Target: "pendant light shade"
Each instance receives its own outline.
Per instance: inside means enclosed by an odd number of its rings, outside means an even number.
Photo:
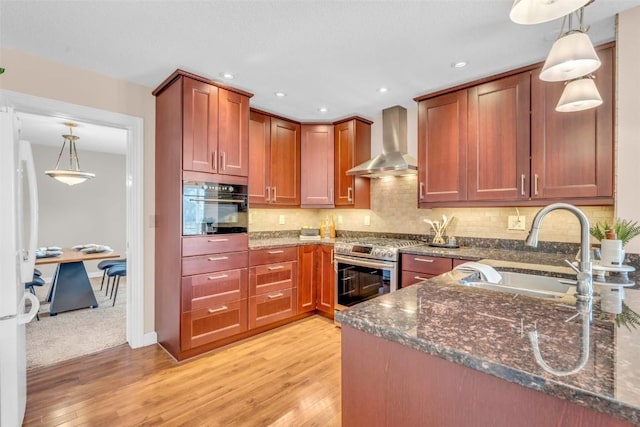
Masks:
[[[603,103],[602,99],[599,93],[592,76],[585,76],[568,82],[567,83],[564,90],[556,107],[556,111],[561,112],[571,112],[580,111],[596,107]]]
[[[55,169],[46,171],[45,174],[61,182],[71,186],[84,182],[88,179],[94,178],[95,174],[89,172],[85,172],[80,170],[79,160],[76,147],[76,141],[80,138],[72,134],[72,129],[78,125],[71,123],[65,123],[65,126],[68,126],[70,130],[69,134],[62,135],[63,137],[63,144],[59,154]],[[69,169],[59,169],[60,161],[68,141],[69,145]]]
[[[542,23],[557,19],[573,12],[589,3],[592,0],[515,0],[513,4],[509,15],[511,20],[516,23],[525,25]]]
[[[600,67],[601,63],[588,35],[582,31],[575,30],[564,34],[554,43],[551,49],[540,74],[540,79],[546,81],[565,81],[575,79],[585,75],[591,73]]]

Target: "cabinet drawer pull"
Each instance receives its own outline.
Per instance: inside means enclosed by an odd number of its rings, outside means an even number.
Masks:
[[[224,306],[222,306],[218,308],[212,309],[208,309],[208,313],[212,314],[218,312],[223,311],[228,309],[228,307],[223,305]]]
[[[223,256],[219,257],[212,257],[208,258],[208,261],[219,261],[226,260],[229,258],[226,256]]]
[[[419,276],[414,276],[414,279],[421,280],[428,280],[428,278],[426,278]]]
[[[277,270],[284,269],[284,266],[281,265],[279,266],[268,267],[268,270],[271,271]]]
[[[266,201],[269,202],[270,200],[270,192],[271,188],[272,187],[268,186],[266,188]]]
[[[422,182],[420,182],[419,187],[419,200],[423,200],[424,198],[424,188],[425,184]]]
[[[539,177],[538,174],[535,174],[534,177],[534,195],[538,195],[538,181]]]
[[[216,280],[230,277],[226,274],[220,274],[222,275],[214,276],[210,276],[206,279],[211,280]]]
[[[267,297],[267,298],[272,299],[279,298],[285,295],[282,293],[278,293],[276,294],[269,294]]]
[[[226,242],[230,239],[223,238],[219,238],[221,239],[209,239],[208,242],[211,243]]]
[[[525,174],[521,174],[521,195],[524,196],[525,196]]]
[[[435,261],[432,259],[426,259],[418,258],[414,258],[414,261],[425,262],[429,263],[433,263]]]
[[[348,187],[347,196],[348,202],[352,202],[353,200],[353,191],[352,187]]]
[[[281,254],[285,252],[282,250],[271,250],[267,252],[270,254]]]

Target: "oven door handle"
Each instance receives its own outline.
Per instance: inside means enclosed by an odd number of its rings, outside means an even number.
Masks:
[[[340,262],[346,264],[357,266],[373,268],[378,269],[396,269],[395,263],[389,263],[382,261],[370,261],[366,260],[343,257],[339,255],[335,255],[333,260],[337,263]]]
[[[194,202],[215,203],[233,203],[240,204],[244,203],[244,200],[231,199],[209,198],[190,198],[189,201]]]

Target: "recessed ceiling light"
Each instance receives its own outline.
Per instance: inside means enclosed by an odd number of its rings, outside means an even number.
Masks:
[[[381,87],[377,89],[378,92],[383,93],[388,92],[388,88],[384,87]]]
[[[328,108],[326,107],[320,107],[318,110],[319,112],[324,113],[328,112]]]
[[[465,61],[460,61],[453,63],[451,66],[454,68],[462,68],[466,66],[467,66],[468,63]]]
[[[282,92],[276,92],[273,94],[277,97],[285,97],[286,95],[286,93]]]
[[[234,75],[232,73],[228,72],[222,72],[224,73],[220,73],[220,76],[225,79],[231,80],[234,79]]]

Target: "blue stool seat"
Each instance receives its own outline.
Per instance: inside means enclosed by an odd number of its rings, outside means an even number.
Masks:
[[[111,292],[110,298],[113,298],[112,306],[115,306],[115,303],[119,286],[120,277],[126,276],[126,263],[119,263],[112,266],[106,270],[106,273],[109,278],[113,277],[114,279],[112,287]]]
[[[100,290],[102,290],[104,285],[104,281],[106,276],[107,270],[111,267],[117,264],[126,263],[126,258],[121,259],[112,259],[104,260],[99,263],[97,267],[103,271],[103,275]],[[107,286],[105,291],[105,295],[109,294],[108,293],[109,285],[109,281],[107,278]]]
[[[32,281],[30,282],[26,282],[25,285],[25,289],[29,290],[33,295],[37,295],[36,294],[34,286],[43,286],[45,285],[45,281],[34,271],[34,275]],[[37,312],[36,317],[39,322],[39,315]]]

